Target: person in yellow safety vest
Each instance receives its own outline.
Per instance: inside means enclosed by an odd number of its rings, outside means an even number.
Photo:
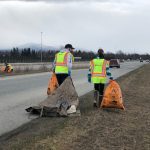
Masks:
[[[55,72],[58,82],[59,85],[61,85],[65,79],[69,76],[71,76],[72,63],[74,60],[73,54],[71,53],[73,50],[74,49],[71,44],[66,44],[65,47],[66,48],[59,51],[61,52],[59,52],[55,55],[55,59],[53,65],[53,69],[52,67],[53,72]]]
[[[5,71],[8,72],[12,72],[13,70],[13,68],[11,64],[5,63]]]
[[[105,77],[108,76],[112,78],[111,75],[110,71],[109,70],[109,66],[108,61],[104,59],[104,53],[103,49],[99,49],[98,52],[98,57],[90,61],[90,69],[89,69],[91,73],[91,82],[94,83],[94,90],[95,88],[94,95],[94,101],[93,106],[95,107],[99,107],[101,103],[103,96],[104,86],[106,82],[107,78]],[[98,103],[97,100],[97,99],[99,99]],[[99,98],[98,96],[99,94]]]

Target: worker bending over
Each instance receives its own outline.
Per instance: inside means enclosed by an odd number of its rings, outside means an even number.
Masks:
[[[7,63],[6,61],[5,64],[5,70],[4,71],[9,73],[10,72],[14,71],[13,70],[13,69],[12,65]]]
[[[74,48],[73,48],[71,44],[66,44],[64,49],[60,50],[60,52],[59,52],[55,55],[55,59],[53,65],[53,72],[55,72],[58,82],[59,85],[61,85],[65,79],[69,76],[71,76],[72,64],[72,63],[74,60],[74,58],[71,52],[72,52]]]

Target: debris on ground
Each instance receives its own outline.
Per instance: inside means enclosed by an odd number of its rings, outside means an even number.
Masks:
[[[71,77],[67,77],[65,81],[43,101],[38,105],[40,106],[35,106],[27,108],[26,111],[31,113],[34,114],[39,114],[42,118],[42,116],[45,117],[63,116],[68,116],[68,114],[75,113],[78,107],[79,101],[78,95],[73,84]]]

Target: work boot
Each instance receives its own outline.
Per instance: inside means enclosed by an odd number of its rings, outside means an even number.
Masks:
[[[95,107],[99,107],[99,93],[96,89],[94,92],[94,102],[93,106]]]

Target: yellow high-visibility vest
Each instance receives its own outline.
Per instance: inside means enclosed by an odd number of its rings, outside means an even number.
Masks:
[[[104,83],[102,84],[106,83],[106,69],[107,61],[104,59],[100,59],[96,58],[98,59],[94,59],[90,62],[91,72],[91,79],[92,83]]]
[[[8,65],[10,71],[11,70],[13,69],[12,65],[8,64],[7,67]]]
[[[56,60],[55,73],[68,73],[68,68],[67,64],[68,60],[68,54],[71,52],[60,52],[56,54],[56,59],[55,57]]]
[[[107,60],[107,67],[109,67],[110,61]]]

